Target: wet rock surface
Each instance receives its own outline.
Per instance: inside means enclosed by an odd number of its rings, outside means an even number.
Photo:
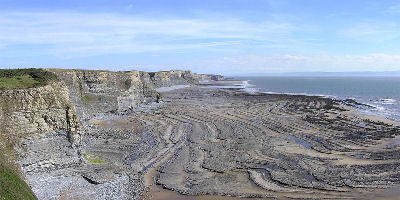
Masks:
[[[357,115],[349,109],[330,99],[318,97],[261,94],[251,95],[230,90],[186,88],[182,90],[164,93],[164,97],[168,102],[151,118],[162,121],[173,120],[165,129],[163,138],[167,144],[173,130],[180,129],[184,123],[187,127],[183,135],[187,137],[182,141],[183,145],[172,157],[157,169],[156,182],[166,188],[188,195],[224,195],[246,197],[273,197],[308,198],[311,193],[317,198],[355,198],[355,191],[362,193],[367,192],[369,188],[383,188],[400,183],[398,149],[379,149],[386,139],[397,137],[400,133],[400,127]]]

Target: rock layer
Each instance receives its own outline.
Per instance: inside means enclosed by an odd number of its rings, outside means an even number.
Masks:
[[[0,104],[1,108],[0,119],[1,121],[2,137],[7,138],[8,142],[15,144],[19,139],[33,135],[50,131],[61,130],[74,134],[80,127],[80,123],[76,118],[74,106],[70,101],[68,88],[61,82],[53,82],[50,84],[43,87],[26,89],[6,90],[1,92]],[[70,135],[71,139],[75,136]]]
[[[156,182],[164,187],[178,192],[182,194],[199,195],[207,194],[252,197],[262,197],[281,196],[293,198],[309,198],[311,194],[318,198],[354,198],[361,193],[368,193],[364,188],[383,188],[400,183],[400,163],[395,155],[400,153],[400,149],[379,148],[392,138],[400,135],[400,127],[370,119],[359,115],[329,99],[316,97],[281,95],[250,95],[242,93],[209,89],[201,90],[187,88],[182,90],[163,94],[170,102],[159,110],[157,115],[148,118],[148,120],[165,121],[169,126],[160,126],[160,134],[167,146],[174,131],[183,126],[188,126],[182,134],[182,147],[167,161],[157,169]],[[381,155],[383,159],[376,159],[376,155]]]

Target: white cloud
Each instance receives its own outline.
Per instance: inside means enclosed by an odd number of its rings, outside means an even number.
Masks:
[[[397,4],[396,4],[389,6],[386,12],[386,13],[391,14],[400,14],[400,1],[397,1]]]
[[[365,42],[383,42],[388,41],[399,38],[400,36],[400,26],[397,22],[393,22],[371,21],[361,23],[357,24],[352,27],[342,31],[341,32],[343,35],[353,39]]]
[[[146,18],[129,15],[100,13],[56,13],[16,12],[6,13],[2,12],[0,16],[0,42],[3,46],[21,45],[46,45],[48,53],[66,56],[83,56],[98,55],[110,53],[129,53],[194,48],[203,48],[228,45],[238,45],[243,40],[254,40],[264,43],[275,43],[287,40],[288,35],[294,30],[293,26],[285,23],[263,22],[251,22],[233,18],[208,19],[207,17],[191,19],[168,19]]]
[[[331,72],[366,71],[383,71],[400,70],[400,55],[376,54],[372,54],[368,55],[346,55],[342,56],[326,55],[301,56],[297,55],[281,55],[263,56],[251,55],[232,57],[227,57],[199,62],[197,66],[204,66],[199,68],[200,72],[227,73],[234,74],[261,73],[290,72],[311,72],[320,71]]]

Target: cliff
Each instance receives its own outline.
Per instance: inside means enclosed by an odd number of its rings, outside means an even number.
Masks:
[[[159,101],[161,97],[155,89],[159,87],[166,87],[174,85],[189,85],[198,84],[199,80],[212,79],[220,79],[220,76],[195,74],[189,71],[175,70],[177,71],[145,72],[137,71],[119,72],[92,70],[52,69],[45,69],[58,75],[58,81],[51,81],[49,85],[31,88],[2,90],[0,96],[0,118],[1,126],[0,145],[4,147],[8,144],[14,145],[20,138],[28,137],[35,134],[61,130],[70,133],[75,133],[80,127],[80,121],[89,119],[96,116],[107,114],[116,114],[134,110],[140,105]]]
[[[151,72],[132,71],[124,72],[119,72],[91,70],[76,70],[54,69],[46,69],[55,73],[68,87],[70,92],[69,96],[76,108],[78,117],[82,120],[86,120],[96,116],[104,114],[129,112],[136,109],[139,105],[159,101],[161,97],[159,93],[154,90],[156,88],[184,84],[182,85],[198,84],[197,75],[189,71],[179,71]]]
[[[226,79],[224,77],[220,75],[206,74],[193,74],[193,76],[196,80],[201,81],[205,81],[209,80],[218,81]]]
[[[166,87],[174,85],[181,85],[196,84],[200,81],[197,78],[197,74],[193,73],[189,71],[175,70],[171,70],[173,71],[150,72],[141,72],[140,74],[141,80],[149,85],[153,88]]]
[[[79,143],[80,136],[78,132],[81,126],[75,115],[74,107],[69,100],[69,92],[67,87],[61,82],[52,82],[45,86],[34,88],[6,90],[2,90],[0,94],[0,150],[2,154],[0,157],[0,184],[2,184],[0,191],[0,198],[11,199],[34,199],[34,197],[25,183],[20,179],[21,175],[21,169],[16,165],[15,161],[24,157],[26,153],[24,146],[19,146],[21,141],[29,138],[41,136],[44,133],[49,133],[48,142],[52,142],[51,139],[56,132],[62,140],[66,141],[67,145],[71,147],[75,143]],[[30,165],[38,161],[19,162],[20,166]],[[42,154],[58,155],[50,151]],[[53,143],[54,147],[58,146],[58,143]],[[22,169],[25,175],[27,170]],[[73,147],[70,151],[74,152]],[[47,156],[49,159],[53,156]],[[56,150],[56,147],[51,150]]]
[[[75,132],[79,129],[80,125],[79,121],[76,118],[74,106],[69,99],[69,91],[64,83],[55,81],[47,85],[42,87],[23,89],[5,90],[0,92],[0,110],[1,132],[1,138],[2,146],[5,147],[5,141],[10,144],[14,144],[21,138],[25,138],[35,134],[57,130],[63,130],[70,133]]]
[[[155,89],[161,87],[166,87],[176,85],[194,85],[205,79],[214,79],[213,76],[196,74],[188,71],[143,72],[139,71],[119,72],[92,70],[44,69],[57,75],[57,80],[52,80],[46,85],[30,86],[22,89],[0,89],[0,150],[4,153],[0,157],[0,173],[12,172],[15,176],[24,178],[31,187],[39,199],[56,199],[60,196],[59,192],[69,184],[74,185],[77,178],[81,184],[92,184],[84,181],[93,170],[89,169],[82,171],[83,167],[89,166],[85,160],[84,152],[88,150],[87,145],[91,144],[93,134],[100,134],[86,122],[96,117],[111,115],[127,114],[134,111],[144,104],[151,104],[161,101],[161,96]],[[130,134],[126,141],[127,147],[135,143],[137,134]],[[12,185],[9,180],[4,183],[0,181],[1,185]],[[118,179],[114,184],[126,184]],[[0,199],[5,197],[0,189]],[[23,181],[19,179],[19,184],[24,185]],[[114,131],[112,135],[120,133]]]

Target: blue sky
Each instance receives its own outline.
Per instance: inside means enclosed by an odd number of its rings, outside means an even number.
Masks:
[[[229,75],[252,73],[325,71],[381,71],[400,70],[400,1],[390,0],[247,0],[163,0],[156,1],[144,0],[23,0],[0,0],[0,67],[53,67],[122,70],[137,70],[152,71],[174,69],[186,69],[202,73],[217,73]]]

